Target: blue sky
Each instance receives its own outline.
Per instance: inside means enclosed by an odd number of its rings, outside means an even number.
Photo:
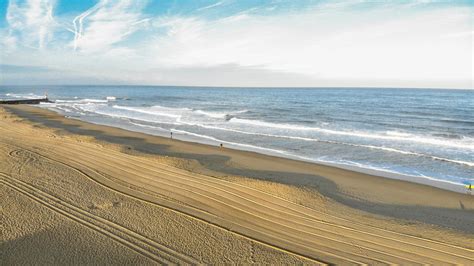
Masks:
[[[363,0],[343,1],[226,0],[208,1],[184,0],[180,1],[128,0],[0,0],[0,84],[115,84],[239,86],[326,86],[472,88],[473,38],[473,4],[469,1],[367,1]]]

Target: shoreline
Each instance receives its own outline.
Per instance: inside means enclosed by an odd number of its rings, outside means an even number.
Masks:
[[[327,166],[336,168],[374,176],[382,178],[394,179],[412,183],[425,185],[449,191],[460,193],[466,193],[465,185],[463,184],[446,180],[442,180],[427,176],[420,176],[408,175],[381,169],[370,168],[348,164],[311,159],[300,156],[276,152],[272,152],[272,149],[261,147],[245,149],[243,145],[230,144],[226,141],[223,143],[228,143],[226,147],[227,148],[240,151],[252,152],[257,154],[269,156],[319,165]],[[206,142],[204,141],[199,141],[198,137],[189,139],[188,134],[173,132],[173,138],[177,140],[187,142],[212,146],[219,146],[218,142],[213,143],[213,141]],[[167,136],[149,132],[137,131],[112,125],[108,125],[86,121],[78,118],[79,121],[118,128],[151,135],[163,138]],[[176,136],[182,136],[182,138],[176,138]]]
[[[407,216],[404,211],[397,211],[397,204],[408,205],[419,204],[423,205],[431,202],[433,196],[453,202],[448,206],[459,208],[459,202],[466,200],[474,206],[474,196],[435,187],[430,185],[389,178],[321,164],[296,160],[248,151],[225,148],[163,137],[110,126],[95,124],[76,119],[70,119],[50,110],[29,106],[16,106],[6,108],[16,115],[33,123],[55,129],[66,134],[74,134],[92,137],[98,141],[120,145],[126,152],[135,152],[146,155],[155,155],[197,161],[197,165],[190,164],[191,170],[203,174],[225,177],[230,176],[239,176],[297,186],[308,186],[318,190],[324,196],[350,207],[382,215],[405,219],[419,219],[426,223],[426,219],[411,214]],[[449,222],[440,219],[436,223],[449,226]],[[301,178],[288,178],[289,173],[294,176],[301,176]],[[466,231],[474,232],[474,228],[470,228]],[[372,205],[373,200],[380,206]]]
[[[286,154],[285,152],[263,147],[259,147],[251,145],[233,143],[228,141],[216,140],[210,140],[206,141],[203,137],[199,137],[180,132],[174,132],[173,138],[176,140],[198,144],[213,146],[219,146],[220,143],[225,143],[226,148],[240,151],[253,152],[258,154],[298,161],[314,164],[327,166],[374,176],[391,179],[399,180],[412,183],[425,185],[459,193],[465,193],[467,192],[464,184],[446,180],[442,180],[428,176],[419,176],[404,174],[383,169],[373,168],[354,165],[347,163],[328,162],[324,161],[307,158],[298,155]],[[49,111],[64,117],[68,119],[72,119],[101,126],[107,126],[134,132],[146,134],[167,139],[169,137],[163,129],[163,134],[160,134],[155,131],[140,130],[136,130],[132,127],[122,127],[109,123],[101,123],[85,120],[78,117],[67,116],[58,111],[50,110],[48,108],[38,107],[34,106],[37,108]]]

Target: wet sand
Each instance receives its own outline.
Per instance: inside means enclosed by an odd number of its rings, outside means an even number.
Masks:
[[[126,263],[176,263],[189,264],[204,263],[317,264],[402,263],[444,263],[473,264],[474,210],[474,197],[429,186],[375,176],[337,168],[247,152],[169,139],[65,118],[53,112],[28,106],[14,106],[0,110],[0,176],[2,204],[1,215],[5,230],[1,237],[1,248],[7,263]]]

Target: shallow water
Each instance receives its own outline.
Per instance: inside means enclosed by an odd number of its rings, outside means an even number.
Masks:
[[[111,125],[158,135],[167,136],[173,131],[173,137],[217,145],[222,142],[226,146],[310,161],[333,163],[387,172],[435,179],[453,183],[472,182],[474,175],[474,90],[460,90],[374,89],[347,89],[319,88],[315,89],[287,88],[199,88],[177,87],[111,86],[90,86],[16,87],[0,86],[0,98],[32,98],[42,95],[46,89],[50,99],[57,102],[53,104],[42,104],[41,106],[75,118],[97,123]]]

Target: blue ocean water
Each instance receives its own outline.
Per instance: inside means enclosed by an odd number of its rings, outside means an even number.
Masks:
[[[0,98],[21,98],[36,97],[46,92],[55,103],[40,105],[70,117],[101,124],[111,125],[137,131],[169,137],[171,131],[176,138],[216,145],[222,142],[225,146],[303,160],[341,165],[438,180],[458,184],[472,181],[474,177],[474,90],[468,90],[321,88],[227,88],[143,86],[86,86],[18,87],[1,86]]]

